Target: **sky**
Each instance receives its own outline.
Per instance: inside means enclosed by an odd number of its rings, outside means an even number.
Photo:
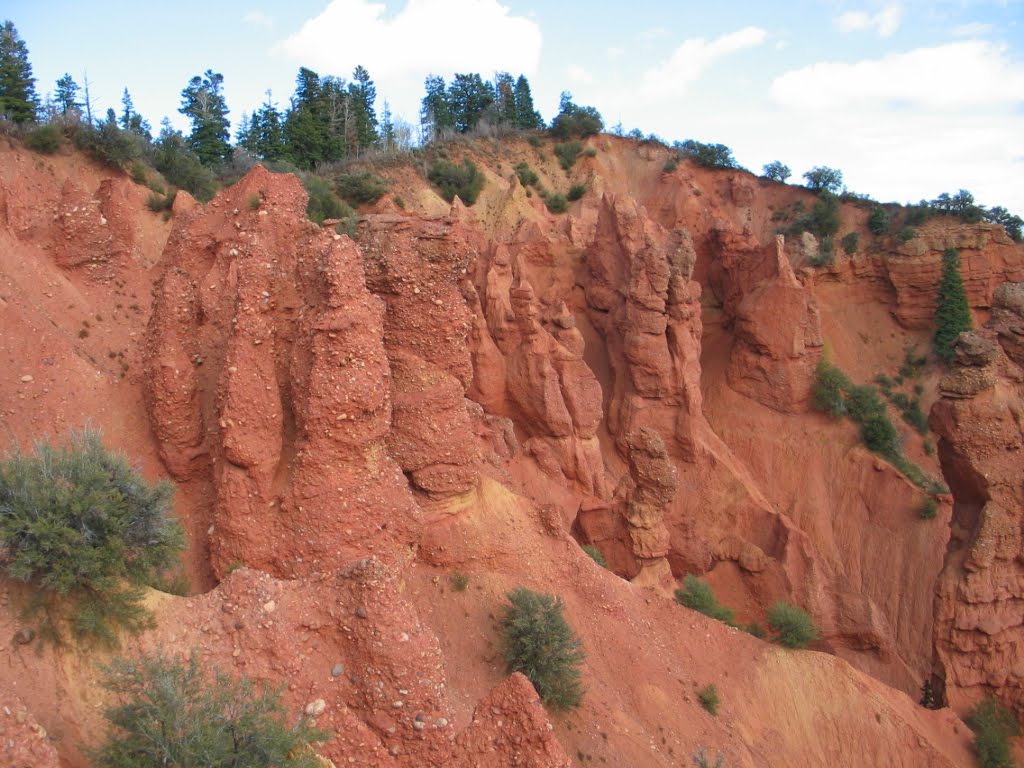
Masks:
[[[1024,0],[821,0],[767,1],[560,0],[215,0],[162,3],[5,0],[0,16],[13,21],[28,48],[40,94],[49,92],[66,71],[81,85],[87,76],[98,112],[118,107],[126,86],[138,111],[157,129],[164,116],[187,133],[188,123],[177,111],[188,79],[209,69],[221,73],[233,124],[268,98],[286,108],[299,66],[348,79],[355,65],[366,66],[378,89],[378,116],[386,98],[394,115],[416,125],[425,75],[475,71],[490,80],[499,70],[528,76],[539,112],[549,121],[556,113],[561,91],[570,90],[576,103],[597,107],[609,128],[617,123],[670,141],[690,139],[729,145],[740,164],[758,173],[767,162],[780,161],[791,167],[795,184],[810,167],[825,165],[842,170],[847,189],[885,201],[912,202],[967,188],[983,206],[1002,205],[1024,217]]]

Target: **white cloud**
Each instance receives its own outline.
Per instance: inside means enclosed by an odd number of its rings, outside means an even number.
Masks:
[[[640,33],[641,39],[649,41],[667,37],[670,31],[664,27],[658,26],[656,27],[649,28]]]
[[[271,28],[274,23],[273,19],[261,10],[255,9],[246,13],[243,18],[243,22],[252,26],[258,26],[267,28]]]
[[[407,0],[403,8],[389,15],[384,4],[370,0],[332,0],[319,15],[305,22],[300,30],[277,45],[274,51],[322,73],[346,77],[357,64],[365,66],[377,84],[379,93],[387,94],[393,109],[409,118],[416,115],[424,77],[432,73],[448,77],[457,72],[477,72],[487,79],[499,70],[533,76],[538,69],[542,40],[540,26],[529,18],[514,15],[496,0]]]
[[[960,37],[976,37],[984,35],[991,31],[993,27],[989,23],[973,22],[956,26],[953,30],[954,35]]]
[[[970,40],[888,55],[883,58],[856,62],[821,62],[787,72],[775,79],[771,87],[772,98],[781,106],[817,111],[830,110],[923,108],[937,110],[951,110],[982,107],[1012,107],[1021,102],[1024,91],[1024,65],[1008,58],[1006,47],[979,40]]]
[[[836,24],[842,32],[864,31],[874,29],[880,37],[885,38],[889,37],[895,33],[899,27],[902,20],[902,10],[899,5],[890,5],[872,16],[863,11],[853,11],[842,14],[836,20]]]
[[[606,56],[610,59],[614,60],[619,58],[625,53],[625,49],[621,47],[614,46],[607,48],[606,52]]]
[[[688,39],[675,49],[667,61],[644,72],[642,90],[646,98],[665,98],[681,95],[689,83],[696,81],[713,62],[729,54],[761,44],[765,40],[767,32],[760,28],[749,26],[710,41],[700,38]]]
[[[571,82],[576,83],[589,84],[593,82],[593,78],[591,74],[582,67],[577,65],[570,65],[567,70],[567,76]]]

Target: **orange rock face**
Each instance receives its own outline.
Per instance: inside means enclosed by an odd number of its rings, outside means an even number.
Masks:
[[[954,496],[952,531],[945,564],[937,585],[935,624],[936,677],[950,704],[961,709],[993,692],[1020,715],[1024,713],[1024,624],[1019,608],[1024,596],[1024,491],[1020,483],[1024,437],[1020,416],[1024,409],[1024,371],[1003,354],[990,331],[986,336],[966,332],[956,341],[954,370],[942,383],[943,398],[933,407],[930,422],[938,437],[944,475]]]
[[[68,156],[38,161],[0,146],[0,349],[10,373],[0,380],[5,425],[20,443],[91,415],[155,477],[168,472],[179,484],[177,507],[193,538],[188,570],[206,593],[182,599],[150,596],[159,625],[128,648],[196,650],[205,662],[285,687],[290,711],[310,710],[332,735],[320,751],[337,765],[568,766],[570,754],[615,765],[680,766],[702,747],[733,765],[970,765],[966,731],[953,712],[927,712],[908,699],[930,675],[958,713],[988,691],[1021,710],[1020,546],[1022,250],[994,227],[932,220],[905,246],[867,234],[864,210],[843,205],[841,231],[859,231],[865,247],[825,269],[805,266],[819,246],[812,236],[782,239],[775,230],[808,191],[683,162],[667,173],[665,147],[598,136],[568,174],[589,191],[563,216],[554,216],[508,172],[525,157],[553,191],[567,183],[565,170],[524,142],[466,144],[488,183],[474,208],[444,204],[410,164],[379,168],[410,208],[388,198],[361,216],[355,240],[307,221],[301,182],[257,167],[203,207],[181,193],[168,225],[146,210],[144,188]],[[859,445],[854,425],[809,411],[810,387],[824,345],[858,384],[899,371],[907,348],[927,346],[942,249],[959,248],[970,301],[992,329],[963,342],[959,366],[942,379],[933,365],[904,384],[932,413],[942,472],[951,490],[933,521],[918,517],[924,494],[898,470]],[[505,593],[519,585],[560,595],[587,651],[584,704],[577,714],[549,718],[525,677],[506,674],[496,619]],[[84,765],[74,746],[99,731],[95,676],[89,657],[18,647],[0,680],[48,730],[70,734],[58,747],[66,765]],[[741,622],[763,621],[765,608],[781,598],[808,608],[824,636],[813,652],[791,653],[694,614],[671,601],[671,589],[687,573],[704,575]],[[936,475],[928,438],[897,423],[906,455]],[[702,711],[694,692],[714,681],[722,695],[718,719]],[[599,545],[611,573],[579,550],[579,540]],[[12,637],[22,626],[5,603],[0,630]]]

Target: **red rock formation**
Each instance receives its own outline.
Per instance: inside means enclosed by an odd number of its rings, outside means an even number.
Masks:
[[[258,167],[205,208],[185,215],[168,243],[150,331],[147,394],[155,429],[167,467],[182,480],[211,466],[217,499],[210,545],[214,569],[221,573],[232,564],[243,563],[285,576],[329,569],[368,551],[399,557],[416,535],[419,513],[397,464],[386,453],[392,411],[390,368],[384,345],[384,305],[365,288],[361,255],[350,240],[310,224],[305,217],[305,194],[294,176],[275,176]],[[246,203],[255,194],[263,201],[257,212]]]
[[[1024,370],[1006,358],[992,338],[965,332],[956,342],[954,368],[941,384],[943,398],[933,406],[929,423],[939,437],[939,452],[945,478],[954,496],[952,532],[944,568],[938,582],[935,606],[935,673],[946,701],[960,711],[992,692],[1024,718],[1024,625],[1019,607],[1024,599],[1024,488],[1021,484],[1022,457],[1024,453]]]

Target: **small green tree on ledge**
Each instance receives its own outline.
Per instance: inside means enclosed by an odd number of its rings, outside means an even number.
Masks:
[[[943,273],[939,284],[936,311],[936,331],[934,339],[934,346],[936,354],[947,363],[951,362],[953,357],[953,345],[960,333],[972,329],[972,319],[960,271],[959,255],[957,249],[951,248],[946,250],[943,256]]]

